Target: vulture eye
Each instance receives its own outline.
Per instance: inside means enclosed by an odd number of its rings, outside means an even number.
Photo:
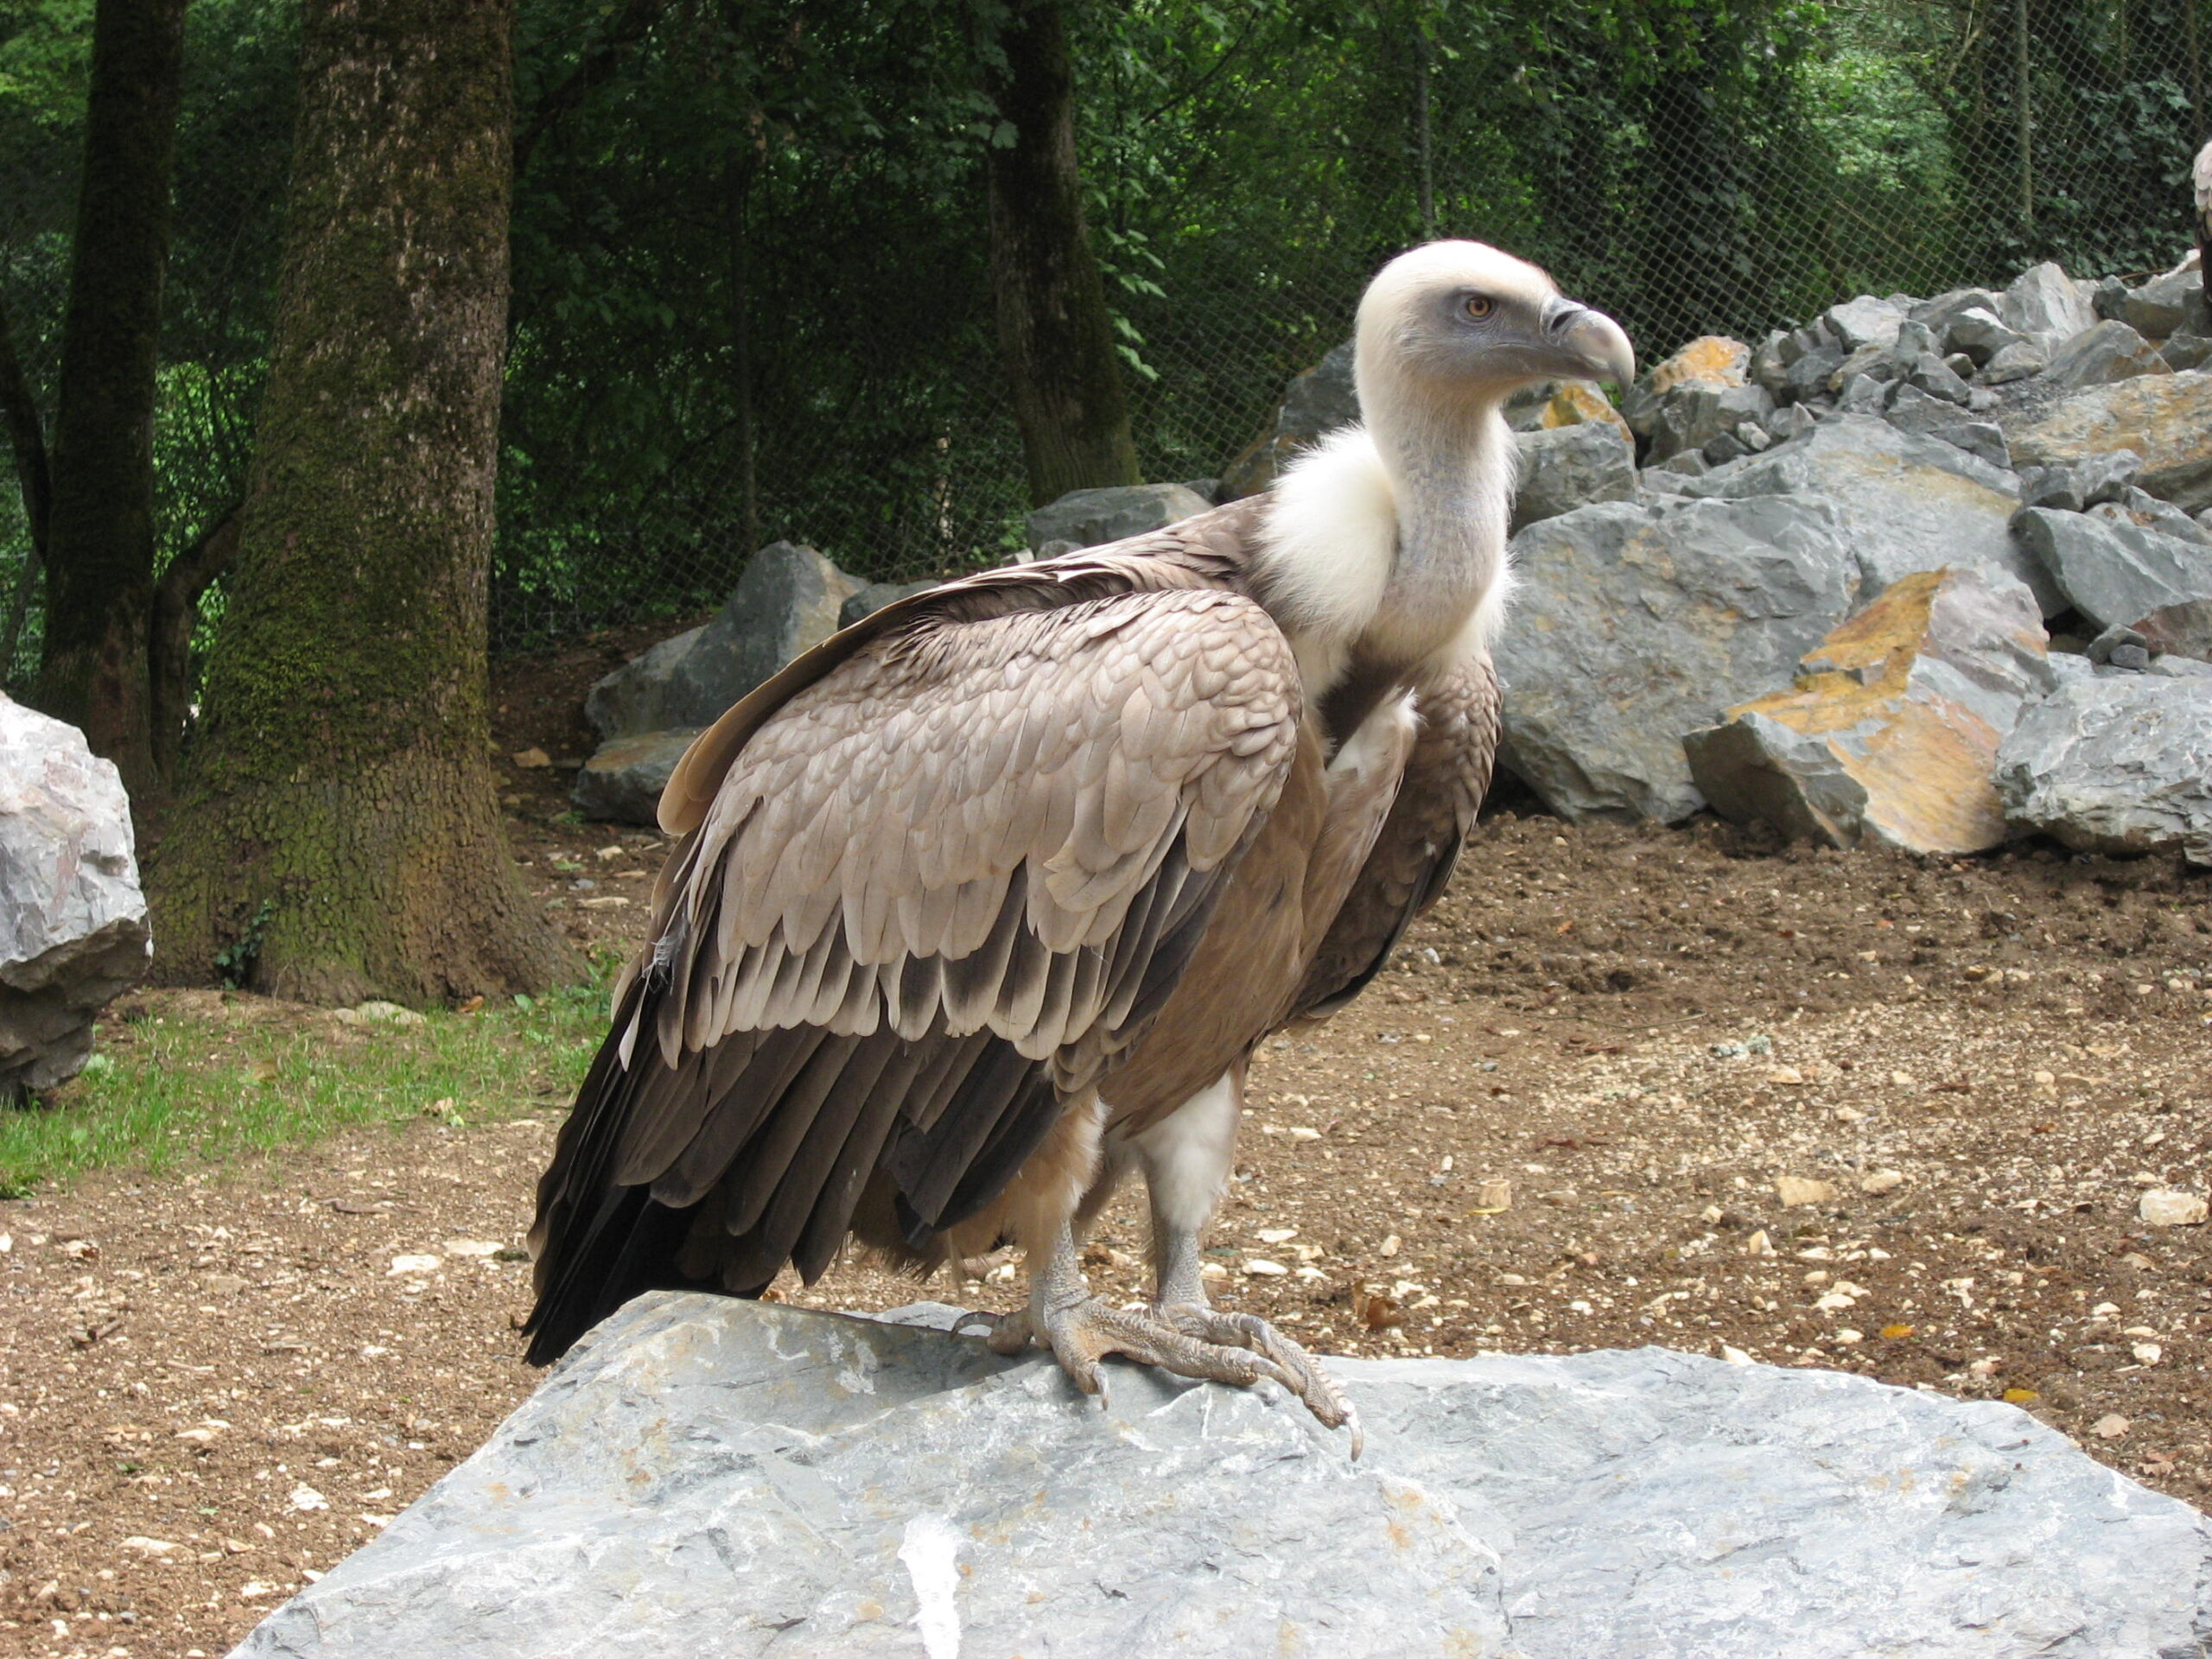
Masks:
[[[1487,318],[1495,308],[1495,302],[1489,296],[1479,295],[1471,295],[1464,301],[1465,312],[1472,319],[1480,320]]]

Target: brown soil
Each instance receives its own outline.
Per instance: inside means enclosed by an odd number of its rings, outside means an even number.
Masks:
[[[2212,1121],[2212,918],[2206,878],[2167,863],[2075,860],[2047,848],[1960,862],[1768,849],[1710,823],[1683,831],[1564,825],[1505,814],[1491,823],[1444,903],[1370,992],[1331,1026],[1274,1040],[1259,1058],[1236,1179],[1215,1231],[1216,1293],[1329,1353],[1465,1353],[1646,1344],[1845,1370],[1962,1397],[2011,1397],[2128,1475],[2202,1506],[2212,1488],[2204,1360],[2212,1328],[2212,1230],[2140,1222],[2144,1190],[2202,1191]],[[255,1167],[154,1183],[119,1175],[0,1208],[8,1308],[0,1388],[0,1654],[218,1655],[308,1573],[328,1567],[481,1440],[536,1380],[516,1359],[528,1274],[516,1250],[560,1107],[501,1123],[346,1135]],[[632,894],[652,840],[569,824],[551,768],[511,776],[518,848],[581,939],[626,943],[644,922],[640,903],[582,911],[580,898]],[[792,1300],[865,1310],[931,1295],[1003,1308],[1020,1294],[1012,1262],[931,1287],[849,1267]],[[1139,1292],[1143,1223],[1125,1197],[1089,1253],[1095,1281],[1120,1296]],[[503,748],[569,741],[509,686]],[[1827,1184],[1785,1206],[1777,1177]],[[575,695],[549,673],[544,709]]]

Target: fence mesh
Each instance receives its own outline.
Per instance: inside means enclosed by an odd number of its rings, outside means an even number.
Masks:
[[[1146,476],[1213,478],[1263,427],[1284,382],[1344,335],[1364,277],[1389,254],[1428,235],[1473,235],[1547,264],[1567,289],[1619,315],[1648,359],[1700,332],[1753,335],[1851,296],[2001,283],[2042,257],[2079,275],[2144,275],[2171,264],[2190,241],[2187,168],[2207,129],[2202,36],[2212,0],[1877,0],[1820,8],[1785,0],[1683,8],[1394,2],[1360,13],[1274,4],[1071,9],[1091,233],[1106,272]],[[493,606],[494,646],[510,648],[717,603],[754,547],[779,537],[812,543],[856,574],[896,579],[994,562],[1019,540],[1025,473],[994,344],[970,35],[932,7],[670,3],[634,47],[594,60],[637,6],[523,0],[518,59],[526,160],[515,200],[513,306]],[[199,0],[191,9],[157,434],[163,555],[186,544],[242,487],[266,346],[290,118],[295,21],[283,0]],[[34,395],[51,418],[82,120],[83,8],[0,3],[0,301]],[[0,627],[22,613],[3,669],[18,688],[35,668],[40,611],[19,499],[0,489]]]

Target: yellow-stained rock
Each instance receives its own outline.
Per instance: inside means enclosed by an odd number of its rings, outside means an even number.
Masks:
[[[1608,423],[1617,428],[1624,440],[1633,446],[1634,437],[1624,418],[1609,400],[1592,383],[1579,381],[1561,382],[1554,396],[1544,405],[1539,423],[1543,429],[1554,429],[1593,422]]]
[[[1714,335],[1694,339],[1652,369],[1644,386],[1654,397],[1681,385],[1696,382],[1723,389],[1746,385],[1751,348],[1744,342],[1729,337]]]
[[[2193,512],[2212,505],[2212,371],[2199,370],[2168,375],[2145,376],[2092,388],[2065,398],[2041,420],[2010,434],[2011,455],[2016,466],[2046,465],[2129,449],[2143,458],[2140,487]]]
[[[1919,853],[1980,851],[2001,843],[2009,834],[1993,779],[1996,753],[2024,703],[2055,683],[2037,606],[2024,587],[2001,573],[1969,566],[1905,575],[1803,659],[1795,686],[1732,708],[1721,724],[1689,734],[1684,743],[1694,781],[1719,812],[1737,821],[1764,820],[1790,836],[1847,847],[1869,841]]]

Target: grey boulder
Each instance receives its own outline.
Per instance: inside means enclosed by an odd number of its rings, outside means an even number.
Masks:
[[[1107,1408],[1076,1395],[1046,1355],[1009,1360],[934,1329],[952,1310],[924,1306],[874,1320],[662,1292],[639,1298],[588,1338],[480,1450],[365,1547],[268,1618],[235,1651],[245,1659],[734,1656],[1215,1656],[1461,1654],[1511,1659],[1694,1654],[1703,1659],[2015,1659],[2196,1653],[2212,1633],[2212,1529],[2197,1511],[2117,1475],[2010,1405],[1958,1402],[1836,1372],[1728,1363],[1658,1349],[1547,1357],[1328,1362],[1367,1418],[1368,1452],[1359,1463],[1272,1384],[1243,1392],[1112,1363]]]
[[[2131,626],[2161,608],[2212,596],[2212,547],[2134,524],[2041,507],[2026,507],[2017,515],[2013,528],[2021,545],[2043,564],[2073,607],[2097,626]]]
[[[1848,353],[1870,345],[1885,347],[1894,346],[1907,316],[1902,309],[1885,300],[1862,295],[1845,303],[1833,306],[1821,315],[1820,321]]]
[[[1967,305],[1946,316],[1939,334],[1947,351],[1963,353],[1979,367],[1986,365],[2001,351],[2024,340],[2024,335],[2005,325],[1992,309],[1980,305]]]
[[[877,582],[866,585],[845,601],[840,609],[839,624],[841,627],[849,626],[894,602],[929,590],[938,585],[935,581],[925,579],[908,582]]]
[[[1953,565],[1994,565],[2028,584],[2049,615],[2063,607],[2063,601],[2041,566],[2015,545],[2007,527],[2018,502],[2016,476],[1936,437],[1901,430],[1880,418],[1843,415],[1823,420],[1802,436],[1682,485],[1683,493],[1698,497],[1738,499],[1811,493],[1828,497],[1842,515],[1842,532],[1857,565],[1859,591],[1869,601],[1905,575]]]
[[[811,547],[781,541],[761,549],[750,561],[724,607],[705,626],[658,644],[596,683],[586,697],[586,715],[603,739],[684,726],[704,726],[796,657],[837,632],[841,607],[861,586]]]
[[[2089,329],[2097,321],[2093,307],[2058,265],[2046,261],[2022,274],[2000,296],[1998,310],[2002,321],[2020,334],[2039,339],[2048,348]]]
[[[2056,687],[2037,604],[2024,584],[1986,566],[1908,575],[1838,629],[1802,662],[1796,685],[1732,709],[1726,723],[1685,736],[1685,749],[1696,785],[1720,814],[1738,822],[1764,821],[1789,836],[1845,848],[1873,842],[1917,854],[1975,854],[2001,844],[2012,834],[1990,779],[1999,742],[2014,727],[2023,706]]]
[[[1512,541],[1517,579],[1511,624],[1503,632],[1495,658],[1504,683],[1503,762],[1563,817],[1681,820],[1703,805],[1680,745],[1683,733],[1714,723],[1724,709],[1787,681],[1796,662],[1849,612],[1857,573],[1837,505],[1824,499],[1766,495],[1713,501],[1662,497],[1645,505],[1605,502],[1533,524]]]
[[[2052,355],[2043,378],[2060,387],[2075,388],[2102,385],[2144,375],[2168,374],[2173,372],[2154,346],[2125,321],[2107,319],[2060,344]]]
[[[2177,848],[2191,862],[2212,866],[2212,678],[2102,671],[2069,678],[2055,694],[2027,709],[1999,751],[1996,783],[2009,819],[2019,829],[2047,833],[2079,851],[2132,855]]]
[[[1078,549],[1099,545],[1151,531],[1208,511],[1211,504],[1183,484],[1162,483],[1100,487],[1071,492],[1047,505],[1028,514],[1026,522],[1029,546],[1040,550],[1047,542],[1064,541]]]
[[[95,1017],[110,1001],[145,977],[152,948],[147,907],[139,885],[130,805],[114,764],[92,755],[80,730],[0,696],[0,1109],[75,1076],[92,1052]]]
[[[2186,264],[2155,277],[2128,294],[2123,312],[2124,321],[2147,339],[2164,340],[2185,325],[2201,303],[2203,285],[2197,270]]]
[[[1512,511],[1514,529],[1599,501],[1636,499],[1637,487],[1633,450],[1622,429],[1608,422],[1591,422],[1516,433],[1520,480]]]
[[[2037,341],[2023,339],[2000,348],[1982,367],[1980,378],[1986,385],[1996,386],[2028,379],[2041,374],[2049,365],[2049,353]]]
[[[656,731],[670,725],[670,689],[677,666],[696,645],[706,629],[703,625],[660,641],[593,684],[585,696],[585,718],[604,741],[622,735]]]
[[[573,804],[588,819],[655,826],[659,798],[677,762],[702,728],[677,728],[618,736],[602,744],[578,772],[572,791]]]
[[[2047,465],[2127,448],[2142,457],[2141,488],[2193,514],[2212,507],[2212,372],[2200,370],[2162,375],[2147,375],[2082,391],[2061,400],[2035,420],[2010,431],[2013,457],[2019,465]]]

